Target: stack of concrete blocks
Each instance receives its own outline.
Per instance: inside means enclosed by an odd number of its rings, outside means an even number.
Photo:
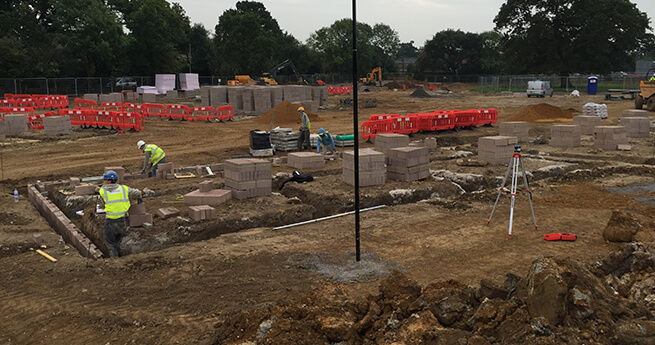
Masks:
[[[99,104],[99,96],[98,94],[94,94],[90,93],[92,94],[84,94],[82,99],[89,100],[93,101]]]
[[[225,189],[213,189],[213,181],[205,181],[199,184],[199,189],[191,192],[184,195],[184,203],[188,206],[198,206],[202,205],[215,206],[231,200],[232,196],[232,191]]]
[[[649,137],[650,127],[650,119],[647,117],[621,117],[620,121],[620,125],[626,127],[626,134],[628,138],[638,138]]]
[[[273,107],[271,103],[272,99],[270,87],[266,86],[261,87],[256,87],[253,91],[253,98],[254,106],[253,113],[259,115],[265,114],[269,110]]]
[[[648,118],[649,116],[648,111],[639,109],[626,109],[628,110],[623,110],[622,115],[622,117],[643,117]]]
[[[206,205],[201,205],[197,206],[188,206],[188,217],[197,222],[204,220],[211,220],[216,219],[216,211],[213,207]]]
[[[387,166],[387,178],[402,181],[416,181],[426,178],[430,175],[429,168],[429,150],[425,147],[401,147],[388,150],[389,162]]]
[[[225,186],[232,191],[232,197],[238,200],[262,196],[270,195],[272,191],[272,163],[266,160],[250,158],[244,159],[232,159],[224,161],[224,166]]]
[[[179,216],[180,212],[177,208],[173,207],[169,207],[165,208],[160,208],[157,212],[157,216],[158,216],[163,219],[171,218],[172,217]]]
[[[86,184],[82,185],[81,184],[75,186],[75,195],[77,196],[92,195],[96,193],[96,189],[100,188],[99,187],[95,185],[90,185]],[[48,191],[50,195],[54,194],[50,191]]]
[[[176,79],[174,74],[155,74],[155,86],[157,94],[167,94],[168,91],[175,90]]]
[[[228,86],[222,85],[224,86],[203,86],[200,91],[202,103],[202,106],[210,106],[217,107],[224,106],[228,104]]]
[[[325,108],[329,107],[328,106],[328,87],[326,86],[318,86],[320,87],[316,87],[320,90],[320,96],[319,103],[320,107]]]
[[[437,147],[437,141],[435,137],[426,137],[424,140],[423,144],[426,148],[431,149],[436,149]]]
[[[129,216],[129,227],[137,227],[142,226],[146,223],[153,224],[153,218],[152,214],[147,213],[146,209],[144,204],[133,203],[130,208],[128,212]]]
[[[98,105],[102,104],[103,103],[109,103],[114,102],[113,99],[114,99],[112,95],[110,94],[100,94],[98,97],[98,102],[97,100]]]
[[[3,120],[4,121],[0,121],[0,140],[6,139],[6,130],[5,121]]]
[[[385,174],[385,156],[383,153],[370,149],[359,149],[359,185],[363,187],[377,185],[383,185],[386,179]],[[354,172],[355,168],[354,157],[354,151],[347,151],[343,153],[343,181],[348,184],[353,185],[355,184],[355,179]]]
[[[271,145],[275,146],[275,150],[280,151],[293,151],[297,150],[299,137],[300,137],[300,132],[295,132],[290,128],[277,128],[271,130],[270,133]]]
[[[109,93],[111,101],[109,102],[114,102],[118,103],[123,101],[122,98],[122,96],[120,92]],[[125,99],[125,103],[126,102],[130,103],[134,101],[134,99],[130,98],[129,99]],[[131,94],[129,94],[130,96],[131,98]],[[127,98],[127,95],[126,96]]]
[[[170,163],[161,163],[157,166],[156,177],[156,178],[161,179],[175,179],[174,172],[174,165],[171,161]]]
[[[575,125],[580,126],[580,131],[582,135],[593,135],[594,131],[594,127],[601,125],[601,118],[596,116],[582,115],[573,117],[573,123],[571,124]]]
[[[288,159],[287,163],[289,166],[299,170],[318,169],[325,167],[325,160],[322,155],[317,153],[311,152],[296,152],[287,154]]]
[[[375,150],[381,152],[386,155],[389,149],[394,148],[401,147],[405,147],[409,145],[409,136],[402,134],[377,134],[375,138]]]
[[[5,132],[7,135],[18,134],[23,133],[28,131],[28,122],[26,114],[8,114],[4,116]]]
[[[209,166],[213,173],[216,177],[224,177],[224,164],[222,163],[217,163],[215,164],[210,164],[210,166]]]
[[[283,85],[283,90],[284,100],[286,100],[293,103],[293,102],[297,102],[303,100],[304,92],[301,88],[300,86],[294,85],[285,85],[284,87]]]
[[[282,86],[276,85],[274,86],[270,86],[271,100],[271,107],[274,107],[281,103],[284,99],[284,89]]]
[[[512,122],[501,122],[499,130],[500,136],[517,137],[519,142],[528,142],[528,136],[529,126],[528,122],[514,121]]]
[[[156,94],[154,93],[143,93],[141,97],[143,103],[155,103],[156,101]]]
[[[199,81],[198,74],[194,73],[180,73],[179,76],[180,85],[180,89],[184,91],[191,91],[199,89]]]
[[[167,90],[166,93],[166,98],[169,99],[177,99],[179,98],[178,93],[176,90]]]
[[[550,143],[549,141],[550,146],[567,148],[578,147],[581,145],[581,127],[577,125],[552,125],[550,130],[551,136]]]
[[[509,163],[514,151],[514,147],[518,142],[518,137],[500,136],[489,136],[487,137],[480,137],[478,140],[478,159],[492,164],[509,164]]]
[[[64,116],[52,116],[43,118],[44,131],[46,135],[61,135],[70,134],[72,130],[70,118],[67,114]]]
[[[228,103],[232,106],[234,111],[241,113],[244,109],[244,105],[243,94],[245,87],[239,86],[233,86],[228,88]]]
[[[628,141],[627,137],[626,128],[623,126],[598,126],[594,128],[594,148],[603,150],[608,151],[618,150],[619,145],[628,145]]]
[[[254,114],[254,88],[249,86],[245,86],[247,87],[244,87],[242,93],[243,111],[244,113],[249,115]]]
[[[104,170],[106,172],[110,170],[112,170],[118,175],[118,179],[117,183],[119,184],[123,184],[125,181],[125,169],[121,166],[117,166],[113,167],[105,167]]]

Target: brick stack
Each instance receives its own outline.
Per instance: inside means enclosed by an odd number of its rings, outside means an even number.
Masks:
[[[435,137],[426,137],[424,140],[423,144],[426,148],[431,149],[436,149],[437,147],[437,141]]]
[[[146,93],[142,94],[142,99],[143,103],[155,103],[156,101],[156,94],[154,93]]]
[[[132,204],[128,212],[129,214],[129,226],[134,227],[143,226],[144,222],[145,223],[153,224],[153,218],[152,214],[147,213],[145,206],[142,202],[141,204]]]
[[[322,155],[317,153],[311,152],[295,152],[288,154],[288,165],[293,168],[301,170],[312,169],[319,169],[325,167],[325,161]]]
[[[108,170],[112,170],[118,175],[118,179],[117,183],[119,184],[123,184],[125,180],[125,170],[124,168],[120,166],[115,166],[117,167],[105,167],[104,170],[106,173]]]
[[[557,147],[562,147],[566,148],[577,147],[581,145],[581,127],[577,125],[552,125],[550,130],[551,134],[550,146]]]
[[[295,102],[303,100],[302,98],[304,94],[298,85],[285,85],[284,87],[283,85],[283,90],[284,100],[288,100],[290,102]]]
[[[402,181],[414,181],[426,178],[430,175],[429,168],[429,150],[425,147],[401,147],[401,148],[388,149],[389,162],[387,169],[387,178]]]
[[[98,103],[99,99],[99,95],[97,94],[84,94],[83,97],[83,99],[87,100],[91,100],[97,103]]]
[[[321,86],[317,88],[321,89],[320,90],[320,96],[319,105],[322,107],[328,107],[328,87],[326,86]]]
[[[109,94],[100,94],[98,98],[98,105],[100,105],[102,103],[109,103],[114,102],[113,100],[113,96],[112,96]]]
[[[228,102],[233,108],[235,112],[240,112],[244,110],[243,99],[243,92],[245,88],[241,86],[233,86],[228,88]]]
[[[277,151],[293,151],[297,150],[298,142],[300,136],[300,132],[293,132],[291,128],[277,128],[270,131],[270,136],[271,142]]]
[[[175,179],[174,172],[174,165],[171,161],[171,163],[160,163],[157,168],[156,174],[156,178],[161,179]]]
[[[274,107],[281,103],[284,99],[284,90],[282,86],[270,86],[271,100],[271,107]]]
[[[573,123],[571,124],[580,126],[580,130],[581,134],[586,135],[593,135],[594,127],[601,125],[601,118],[596,116],[580,115],[573,117]]]
[[[91,185],[86,184],[82,185],[76,185],[75,188],[75,196],[91,195],[95,194],[97,186],[95,185]],[[53,192],[49,192],[50,195]]]
[[[359,149],[359,185],[363,187],[377,185],[383,185],[385,182],[385,156],[383,153],[369,149]],[[355,184],[354,172],[355,168],[354,159],[354,151],[348,151],[343,153],[343,181],[351,185]]]
[[[28,131],[28,122],[26,114],[8,114],[4,116],[5,120],[4,119],[5,125],[5,132],[7,135],[18,134],[23,133]]]
[[[114,102],[118,103],[123,101],[121,93],[117,92],[115,92],[109,94],[111,98],[111,101],[109,102]],[[133,100],[130,96],[130,99],[125,99],[126,102],[132,102]]]
[[[480,137],[478,140],[478,159],[492,164],[509,164],[509,163],[514,151],[514,147],[518,142],[518,137],[498,136],[489,136],[487,137]]]
[[[519,142],[528,142],[528,137],[529,125],[527,122],[515,121],[513,122],[501,122],[500,125],[499,132],[501,136],[517,137]]]
[[[409,136],[402,134],[377,134],[375,138],[375,150],[387,154],[388,149],[400,147],[404,147],[409,145]]]
[[[232,191],[232,197],[239,200],[261,196],[266,196],[271,194],[272,190],[272,166],[269,161],[258,159],[246,158],[244,159],[231,159],[225,161],[224,166],[225,186]]]
[[[613,150],[617,150],[619,145],[628,145],[627,133],[625,127],[621,126],[598,126],[594,128],[594,148],[608,151]]]
[[[158,216],[163,219],[166,219],[171,217],[178,216],[180,213],[178,209],[174,207],[169,207],[165,208],[160,208],[157,212],[157,216]]]
[[[43,118],[44,129],[45,135],[57,135],[70,134],[72,130],[70,119],[71,118],[67,115],[63,116],[55,116],[47,117]]]
[[[246,114],[254,114],[254,90],[250,87],[244,87],[242,93],[243,112]]]
[[[216,177],[224,177],[224,164],[222,163],[217,163],[215,164],[210,164],[210,168]]]
[[[169,99],[179,99],[177,90],[167,90],[166,93],[166,98]]]
[[[302,101],[298,101],[293,103],[304,107],[311,112],[315,113],[318,112],[319,101],[318,100],[314,101],[310,100],[306,100]]]
[[[254,106],[253,110],[255,114],[260,115],[265,113],[272,108],[271,103],[271,90],[267,87],[258,87],[253,90]]]
[[[621,117],[620,125],[625,127],[626,131],[627,138],[634,138],[649,137],[650,125],[650,119],[647,117]]]
[[[0,121],[0,140],[6,139],[6,130],[5,121]]]
[[[206,205],[202,205],[198,206],[188,206],[188,216],[195,221],[210,220],[216,219],[216,211],[213,207]]]
[[[623,110],[622,115],[622,117],[643,117],[647,118],[649,117],[648,112],[649,111],[638,109],[626,109],[628,110]]]
[[[232,197],[232,193],[230,190],[222,189],[213,189],[213,181],[205,181],[199,184],[199,189],[184,195],[184,203],[189,206],[196,206],[205,205],[214,206],[229,201]]]

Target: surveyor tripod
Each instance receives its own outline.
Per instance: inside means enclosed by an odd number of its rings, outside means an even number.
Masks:
[[[514,149],[514,153],[502,182],[490,216],[487,222],[487,226],[491,220],[508,177],[511,169],[512,173],[511,196],[509,227],[508,239],[511,239],[513,220],[514,208],[517,186],[519,167],[520,166],[531,211],[534,224],[536,229],[538,228],[532,203],[532,196],[528,185],[527,178],[521,156],[521,147],[517,144]]]

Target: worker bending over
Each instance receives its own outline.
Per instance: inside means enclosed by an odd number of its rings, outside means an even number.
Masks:
[[[321,153],[320,150],[322,144],[324,149],[323,151],[323,155],[327,154],[328,149],[332,155],[336,150],[334,142],[332,135],[328,132],[323,129],[325,128],[320,128],[318,132],[317,151],[317,153]]]
[[[120,257],[120,244],[128,225],[127,220],[127,213],[131,205],[130,198],[135,199],[140,204],[142,195],[138,189],[130,188],[124,185],[117,184],[118,176],[113,170],[107,170],[103,176],[103,184],[99,193],[104,204],[104,208],[106,217],[104,225],[104,237],[109,251],[110,257]]]
[[[304,149],[306,143],[307,149],[311,149],[310,134],[309,129],[310,131],[310,122],[308,116],[305,112],[305,108],[301,106],[297,109],[301,117],[302,124],[299,130],[300,132],[300,136],[298,142],[298,150],[301,151]]]
[[[141,172],[141,174],[145,173],[146,169],[152,168],[152,177],[156,177],[156,172],[159,164],[166,162],[165,158],[165,154],[163,150],[159,147],[153,144],[147,144],[141,140],[137,144],[138,148],[145,153],[145,159],[143,169]]]

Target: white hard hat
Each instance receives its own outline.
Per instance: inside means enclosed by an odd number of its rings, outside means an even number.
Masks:
[[[142,140],[141,140],[137,142],[137,145],[138,149],[141,149],[146,143]]]

